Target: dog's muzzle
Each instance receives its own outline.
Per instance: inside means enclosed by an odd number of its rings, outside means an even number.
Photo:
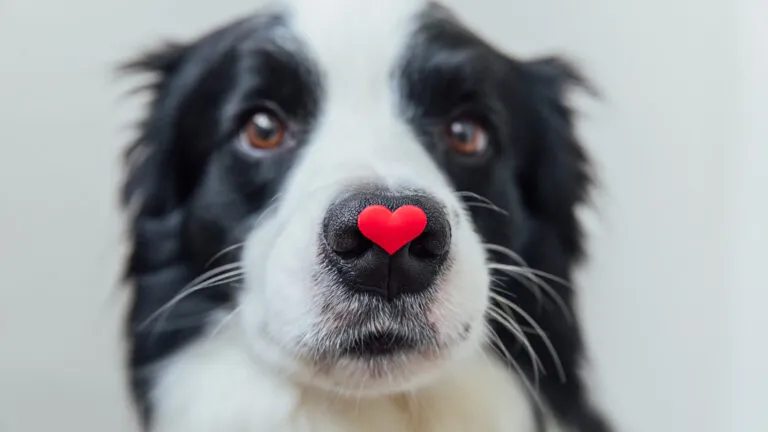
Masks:
[[[320,251],[323,259],[334,272],[337,279],[345,288],[360,294],[375,296],[392,301],[402,296],[422,293],[434,286],[448,258],[451,240],[451,227],[445,207],[428,194],[414,191],[396,192],[379,189],[352,192],[330,205],[323,220]]]

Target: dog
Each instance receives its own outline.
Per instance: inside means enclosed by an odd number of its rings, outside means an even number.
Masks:
[[[282,2],[213,30],[188,43],[168,43],[127,62],[123,71],[151,77],[145,88],[152,96],[137,137],[127,151],[122,203],[129,222],[130,249],[125,278],[133,293],[127,321],[127,375],[143,429],[154,432],[356,431],[611,432],[611,425],[592,401],[581,369],[585,352],[572,287],[572,272],[586,254],[578,209],[588,201],[595,176],[587,153],[574,132],[574,113],[567,100],[570,90],[590,86],[570,61],[556,56],[524,60],[507,55],[478,36],[444,5],[418,0],[295,0]]]

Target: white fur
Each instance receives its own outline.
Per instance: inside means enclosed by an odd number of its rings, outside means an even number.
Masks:
[[[424,2],[413,0],[295,0],[289,4],[291,28],[320,71],[324,92],[323,108],[308,146],[293,169],[273,208],[259,218],[245,244],[242,260],[246,275],[237,315],[221,333],[202,339],[158,368],[158,383],[154,393],[154,432],[359,431],[447,432],[456,431],[532,431],[531,410],[521,386],[513,374],[482,351],[486,336],[483,317],[488,303],[489,278],[483,245],[452,187],[403,120],[392,73],[404,51],[416,16]],[[366,377],[366,363],[354,364],[321,374],[301,358],[299,347],[310,342],[324,322],[317,304],[318,289],[313,275],[318,269],[316,246],[322,219],[330,203],[349,186],[371,182],[393,188],[420,188],[440,200],[452,214],[451,269],[441,281],[438,296],[429,312],[442,341],[455,343],[433,358],[412,357],[391,367],[387,379]],[[457,337],[466,323],[473,324],[469,336],[459,343]]]
[[[201,340],[163,365],[159,372],[160,379],[153,396],[156,412],[153,432],[393,432],[464,432],[471,431],[494,432],[533,432],[533,422],[530,407],[516,378],[491,356],[478,352],[451,367],[440,380],[426,387],[411,392],[373,398],[348,397],[297,384],[284,377],[258,365],[243,348],[244,342],[237,333],[227,330],[212,338]]]

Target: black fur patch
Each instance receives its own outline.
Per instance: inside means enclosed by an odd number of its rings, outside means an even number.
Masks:
[[[147,88],[154,96],[136,142],[128,150],[126,159],[128,171],[123,190],[123,201],[131,216],[130,233],[133,248],[125,271],[134,293],[128,328],[130,352],[129,359],[134,395],[146,421],[150,415],[147,392],[150,378],[146,369],[179,349],[204,331],[211,314],[232,307],[232,292],[236,285],[236,276],[219,275],[216,285],[186,293],[193,281],[211,268],[235,262],[240,254],[237,247],[253,218],[266,208],[279,189],[295,158],[295,150],[265,160],[244,157],[236,144],[240,130],[251,114],[266,103],[278,105],[290,123],[298,125],[296,133],[299,143],[317,114],[321,90],[314,72],[293,52],[287,52],[272,40],[273,30],[285,24],[280,16],[262,16],[242,21],[212,33],[189,45],[170,44],[129,63],[123,70],[154,75],[154,82]],[[162,307],[173,300],[173,307]]]

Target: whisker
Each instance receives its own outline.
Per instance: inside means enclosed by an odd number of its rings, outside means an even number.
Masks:
[[[491,262],[488,265],[488,269],[492,271],[497,270],[508,276],[510,276],[522,284],[534,294],[539,305],[545,304],[542,293],[542,288],[538,284],[522,271],[512,271],[504,269],[495,268],[495,266],[502,264]]]
[[[498,207],[491,205],[490,205],[483,203],[469,202],[465,202],[465,204],[469,207],[474,207],[485,208],[491,210],[496,211],[504,215],[504,216],[508,216],[508,212]]]
[[[241,263],[228,263],[230,264],[225,264],[212,269],[204,273],[197,277],[187,284],[183,290],[187,288],[195,285],[202,282],[208,278],[213,276],[219,273],[221,273],[235,269],[241,268]]]
[[[517,324],[512,316],[504,314],[495,307],[491,306],[488,311],[492,318],[502,325],[509,331],[523,344],[531,359],[534,372],[538,376],[538,370],[540,370],[546,375],[543,365],[530,342],[523,332],[519,329]]]
[[[527,349],[530,357],[535,360],[534,367],[534,373],[537,370],[536,365],[540,366],[543,373],[546,373],[531,344],[525,335],[525,332],[521,325],[514,319],[514,315],[505,302],[501,302],[497,300],[498,295],[493,292],[494,288],[498,288],[493,286],[493,282],[492,282],[489,296],[492,300],[496,300],[499,306],[505,310],[500,310],[493,304],[489,304],[489,312],[494,312],[496,313],[491,315],[496,321],[505,326],[517,339],[521,341]],[[501,317],[506,318],[506,321],[501,319]]]
[[[526,380],[526,384],[529,384],[522,369],[512,355],[506,348],[502,342],[500,337],[498,334],[490,325],[486,324],[488,335],[491,340],[491,346],[494,350],[505,358],[509,364],[513,366],[521,376],[522,379]],[[539,379],[538,370],[534,368],[534,384],[531,389],[538,389],[540,384]]]
[[[169,301],[150,315],[147,319],[138,326],[138,329],[142,329],[165,311],[177,304],[181,300],[188,295],[205,288],[230,282],[235,280],[226,280],[234,276],[241,276],[243,272],[239,263],[234,263],[220,266],[198,277],[191,282]]]
[[[159,318],[156,325],[153,327],[152,336],[159,332],[173,308],[177,304],[186,297],[192,293],[216,286],[224,285],[229,283],[241,281],[243,277],[238,275],[232,276],[228,274],[214,278],[211,280],[182,292],[160,309],[165,309],[165,311],[159,310],[154,312],[153,316],[158,314],[160,312],[165,312],[159,316],[155,316],[155,318]],[[147,324],[154,318],[151,316],[146,323]]]
[[[506,304],[530,324],[537,332],[546,346],[555,361],[558,372],[562,381],[565,382],[566,378],[565,372],[562,363],[556,350],[550,339],[536,321],[520,307],[509,300],[502,297],[494,293],[490,294],[498,301]]]
[[[525,269],[515,266],[495,263],[491,263],[487,265],[489,269],[501,271],[514,277],[516,275],[524,277],[533,283],[538,288],[537,291],[542,290],[548,294],[562,312],[568,321],[572,323],[574,318],[572,313],[563,299],[550,285],[534,275],[532,275]],[[541,301],[540,292],[537,296],[537,300]]]
[[[455,194],[460,197],[467,197],[476,199],[486,204],[496,207],[496,206],[492,201],[485,197],[476,193],[469,191],[459,191]]]
[[[496,205],[488,199],[478,194],[472,192],[466,191],[460,191],[455,193],[460,199],[463,203],[469,207],[475,207],[486,208],[498,212],[506,216],[510,214],[505,210]],[[472,202],[465,199],[465,197],[469,198],[473,198],[481,202]]]
[[[491,342],[495,342],[498,347],[502,352],[500,352],[507,361],[513,362],[514,358],[501,341],[500,337],[498,335],[490,324],[486,323],[487,331],[489,332],[488,336],[493,339]]]
[[[491,291],[496,290],[498,290],[503,293],[506,292],[502,289],[503,288],[496,283],[498,283],[498,279],[496,279],[492,278],[490,287]],[[512,316],[512,313],[504,303],[499,304],[506,310],[504,310],[508,315]],[[520,327],[519,323],[515,323],[519,326]]]
[[[207,312],[192,313],[179,317],[175,317],[172,319],[164,319],[152,328],[151,336],[155,337],[158,333],[184,329],[194,327],[199,325],[201,321],[206,321],[212,318],[216,313],[216,311],[205,311]]]
[[[209,338],[212,339],[236,316],[236,314],[240,312],[242,306],[238,306],[221,319],[221,320],[218,324],[213,330],[210,334]]]
[[[518,328],[525,333],[530,334],[538,334],[535,329],[529,326],[516,322]],[[502,288],[498,286],[491,285],[491,291],[495,291],[498,295],[515,297],[514,295],[509,293]],[[503,303],[499,304],[504,310],[508,314],[512,314],[507,305]]]
[[[508,248],[498,245],[488,243],[484,243],[484,247],[488,250],[500,253],[519,263],[520,266],[511,265],[492,262],[487,265],[489,269],[501,271],[507,274],[514,276],[515,274],[523,276],[536,285],[534,293],[537,297],[537,299],[540,303],[542,300],[540,291],[544,290],[561,310],[566,318],[570,323],[574,323],[574,317],[572,312],[563,299],[552,286],[541,279],[543,277],[561,284],[567,287],[571,287],[569,281],[539,270],[531,268],[522,257]],[[530,289],[534,289],[533,287],[518,278],[516,278]]]
[[[216,254],[205,264],[204,268],[206,268],[212,264],[219,258],[225,254],[231,251],[244,246],[244,243],[238,243],[236,244],[235,244],[225,248]]]
[[[500,294],[508,297],[515,298],[516,295],[505,290],[503,286],[493,285],[502,282],[497,278],[491,277],[491,284],[490,288],[492,291],[496,291]],[[531,327],[516,322],[517,327],[525,333],[536,334],[536,330]],[[504,303],[500,304],[506,313],[512,315],[512,313]]]
[[[526,271],[562,284],[569,287],[571,286],[570,282],[564,279],[543,271],[531,268],[521,256],[508,248],[499,245],[488,243],[483,243],[484,247],[489,250],[495,251],[501,253],[514,260]]]
[[[526,377],[526,376],[517,362],[510,356],[508,356],[509,363],[517,372],[524,385],[528,390],[531,396],[538,407],[543,409],[544,405],[543,405],[538,392],[539,385],[537,376],[535,379],[537,380],[534,388]],[[499,346],[503,348],[503,344],[501,344],[500,339],[492,327],[486,325],[490,337],[494,338]],[[485,356],[488,361],[492,361],[487,354]],[[491,344],[492,348],[493,344]]]

